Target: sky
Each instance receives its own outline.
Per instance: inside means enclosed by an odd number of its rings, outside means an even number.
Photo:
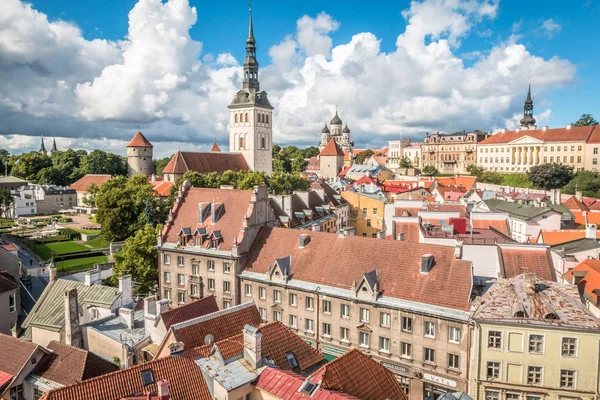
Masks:
[[[600,80],[596,71],[600,61],[596,26],[600,12],[600,0],[521,0],[313,1],[254,0],[252,5],[261,85],[274,107],[274,144],[306,146],[318,143],[323,124],[332,118],[336,108],[349,129],[357,148],[378,147],[400,137],[422,140],[425,132],[488,131],[517,127],[529,83],[533,86],[534,114],[540,126],[560,127],[576,120],[583,112],[600,116]],[[124,154],[126,144],[139,128],[155,146],[155,157],[167,157],[177,150],[207,150],[215,140],[222,148],[228,148],[228,105],[241,87],[241,68],[248,29],[248,0],[161,0],[1,0],[3,11],[0,16],[0,147],[15,153],[39,149],[40,136],[45,135],[48,149],[54,136],[59,148],[100,149]]]

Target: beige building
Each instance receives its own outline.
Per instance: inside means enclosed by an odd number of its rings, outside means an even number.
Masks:
[[[189,182],[184,181],[159,240],[160,295],[172,304],[183,304],[215,293],[220,308],[228,308],[237,303],[238,290],[235,276],[239,269],[239,261],[249,250],[260,228],[264,226],[272,226],[277,222],[265,187],[257,186],[252,190],[192,188]]]
[[[320,166],[319,173],[320,178],[325,179],[335,179],[342,170],[344,166],[344,153],[341,148],[334,139],[330,139],[326,146],[322,149],[319,155],[319,162]]]
[[[584,169],[590,171],[596,172],[600,171],[600,166],[599,162],[600,158],[600,126],[596,125],[597,126],[592,127],[592,131],[588,140],[585,147],[584,165]]]
[[[386,167],[393,170],[400,168],[399,164],[405,155],[405,148],[411,145],[411,141],[408,139],[400,139],[398,140],[394,140],[388,141],[388,147]]]
[[[520,400],[597,399],[599,394],[598,382],[600,357],[598,350],[600,335],[600,322],[581,302],[577,287],[539,279],[531,272],[510,279],[500,280],[476,303],[472,318],[476,325],[470,374],[470,394],[473,398],[491,400]]]
[[[0,270],[0,333],[9,335],[12,333],[12,329],[16,329],[16,324],[21,311],[20,298],[20,287],[16,278],[5,270]]]
[[[431,135],[428,133],[421,146],[421,153],[422,159],[421,168],[428,166],[434,166],[441,174],[452,173],[463,174],[467,172],[466,168],[470,165],[476,164],[477,144],[487,138],[487,133],[477,132],[449,134],[437,133]]]
[[[370,239],[313,232],[307,234],[300,231],[278,228],[268,228],[262,230],[243,270],[239,275],[242,300],[255,302],[264,321],[281,321],[331,360],[355,348],[371,356],[394,373],[411,399],[436,398],[443,393],[467,390],[468,351],[470,339],[470,329],[468,324],[472,279],[470,262],[455,259],[452,247]]]

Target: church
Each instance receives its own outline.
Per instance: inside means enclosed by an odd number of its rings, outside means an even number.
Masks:
[[[250,9],[250,16],[245,51],[246,55],[243,67],[243,86],[235,95],[229,107],[229,152],[221,152],[220,148],[215,143],[209,152],[177,151],[163,171],[165,181],[173,182],[188,171],[195,171],[204,174],[215,171],[220,174],[228,170],[236,172],[242,170],[262,171],[270,176],[272,172],[272,139],[273,107],[270,103],[265,91],[260,90],[259,75],[259,66],[256,56],[256,43],[253,30],[252,9]],[[128,162],[130,175],[137,173],[152,174],[152,146],[139,131],[128,145]]]
[[[338,115],[337,109],[335,115],[330,122],[331,129],[329,129],[326,122],[322,130],[321,139],[319,146],[319,150],[322,152],[332,138],[345,154],[352,154],[354,145],[350,137],[350,130],[347,124],[342,128],[343,121]]]

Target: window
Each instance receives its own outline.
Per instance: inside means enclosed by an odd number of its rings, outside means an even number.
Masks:
[[[289,296],[289,305],[294,306],[298,305],[297,304],[297,295],[293,293],[290,293]]]
[[[401,342],[401,356],[407,358],[411,358],[412,356],[412,344],[404,342]]]
[[[239,115],[237,114],[235,114],[234,119],[235,123],[238,123],[239,121]]]
[[[178,285],[182,285],[182,287],[185,283],[185,278],[184,274],[179,274],[177,275],[178,281]]]
[[[449,331],[448,338],[449,341],[454,343],[458,343],[460,342],[461,332],[460,328],[456,327],[449,327]]]
[[[597,165],[598,163],[597,158],[593,158],[592,162],[594,164],[592,165]]]
[[[598,154],[598,148],[597,147],[593,149],[593,154]]]
[[[340,340],[345,342],[349,342],[349,329],[344,327],[341,327],[340,330]]]
[[[305,321],[305,331],[310,333],[314,332],[314,321],[311,319],[306,318]]]
[[[164,280],[166,283],[170,283],[171,279],[171,277],[170,272],[164,272]]]
[[[194,284],[193,283],[190,287],[190,292],[191,296],[195,296],[196,298],[199,294],[199,289],[198,285]]]
[[[281,319],[281,312],[279,311],[274,311],[273,314],[273,320],[276,321],[280,321]]]
[[[412,318],[408,317],[402,317],[402,331],[407,332],[412,332]]]
[[[250,297],[252,296],[252,286],[250,284],[246,284],[245,287],[245,296]]]
[[[15,295],[14,294],[10,294],[9,297],[9,312],[12,313],[16,311]]]
[[[435,324],[434,322],[426,321],[425,323],[425,327],[424,336],[426,337],[435,338]]]
[[[542,374],[543,370],[542,367],[533,366],[529,366],[528,368],[527,383],[533,385],[540,385],[542,382]]]
[[[315,309],[314,308],[314,298],[312,297],[306,297],[306,309],[311,310]]]
[[[563,162],[566,163],[567,161],[567,156],[563,156]]]
[[[369,322],[369,309],[364,308],[360,308],[360,321],[363,322]]]
[[[169,289],[165,289],[164,292],[164,298],[170,301],[171,301],[171,290]]]
[[[544,336],[540,335],[529,335],[529,352],[532,353],[543,353],[543,348]]]
[[[577,156],[577,163],[581,163],[581,156]]]
[[[46,392],[45,392],[40,389],[36,387],[34,389],[34,400],[39,400],[44,396]]]
[[[289,318],[289,326],[292,328],[297,328],[297,316],[295,315],[291,315],[290,313]]]
[[[223,281],[223,291],[226,293],[230,293],[231,291],[231,283],[228,281]]]
[[[24,399],[23,394],[23,385],[21,384],[14,387],[10,388],[10,399],[13,400],[20,400]]]
[[[500,362],[488,361],[487,364],[487,379],[499,379],[500,377],[500,370],[501,366]]]
[[[362,237],[367,237],[367,234],[366,233],[362,233]]]
[[[168,254],[164,254],[163,257],[163,263],[167,265],[170,265],[171,256]]]
[[[372,220],[368,219],[366,221],[367,227],[371,227],[372,226],[371,221]]]
[[[554,147],[552,145],[550,148],[551,153],[552,152],[554,151]]]
[[[424,361],[430,363],[435,363],[435,350],[430,348],[424,348]]]
[[[363,216],[366,216],[367,215],[367,211],[368,209],[367,208],[363,208],[362,210]]]
[[[330,314],[331,312],[331,301],[325,300],[323,300],[322,303],[322,308],[324,313]]]
[[[373,208],[372,210],[372,214],[375,215],[377,215],[378,210],[376,209],[378,208]]]
[[[193,263],[192,266],[192,275],[198,275],[199,273],[199,265],[197,263]]]
[[[240,137],[239,140],[239,147],[237,148],[241,149],[244,149],[245,147],[244,137]]]
[[[281,291],[279,290],[273,290],[273,293],[274,301],[278,303],[281,303]]]
[[[385,312],[381,312],[380,315],[380,325],[384,327],[390,327],[391,321],[391,316],[390,314]]]
[[[379,349],[380,351],[389,353],[390,349],[390,339],[386,337],[379,337]]]
[[[344,318],[349,318],[350,310],[350,306],[347,304],[341,304],[341,317]]]
[[[582,146],[578,146],[578,149],[576,150],[581,151],[582,150]]]
[[[561,370],[560,373],[560,387],[563,388],[569,388],[574,389],[575,387],[575,381],[576,371],[572,370]]]
[[[328,337],[332,336],[331,335],[331,324],[327,323],[323,322],[325,323],[322,323],[322,335]]]
[[[262,299],[266,299],[266,288],[264,287],[259,287],[259,298]]]
[[[498,400],[500,399],[500,395],[499,392],[495,391],[485,391],[485,400]]]
[[[263,321],[266,321],[267,319],[267,312],[266,308],[262,307],[259,307],[259,313]]]
[[[571,146],[571,151],[575,151],[575,146]]]
[[[455,369],[459,369],[459,355],[450,353],[448,355],[448,368]]]
[[[367,332],[360,332],[359,335],[359,345],[363,347],[367,347],[368,348],[370,344],[370,334]]]
[[[180,292],[182,291],[178,292],[178,303],[180,304],[184,304],[185,302],[185,292]]]
[[[521,397],[520,394],[516,393],[506,393],[505,399],[508,400],[520,400]]]
[[[488,349],[501,349],[502,347],[502,332],[498,331],[489,331],[488,336]]]
[[[208,290],[214,291],[215,289],[215,280],[211,278],[208,278]]]
[[[577,346],[577,340],[578,339],[574,338],[564,337],[566,338],[562,338],[561,355],[564,356],[570,357],[574,357],[576,356]]]
[[[372,236],[372,238],[377,238],[377,234],[375,233],[373,233]]]
[[[227,262],[224,262],[223,265],[223,269],[224,273],[231,273],[231,263]]]
[[[178,256],[177,259],[178,266],[184,266],[184,257],[182,256]]]

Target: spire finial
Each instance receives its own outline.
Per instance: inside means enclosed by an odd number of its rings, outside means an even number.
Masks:
[[[252,11],[252,7],[251,0],[248,3],[250,17],[249,15],[249,28],[248,39],[250,39],[254,40],[253,29]]]

